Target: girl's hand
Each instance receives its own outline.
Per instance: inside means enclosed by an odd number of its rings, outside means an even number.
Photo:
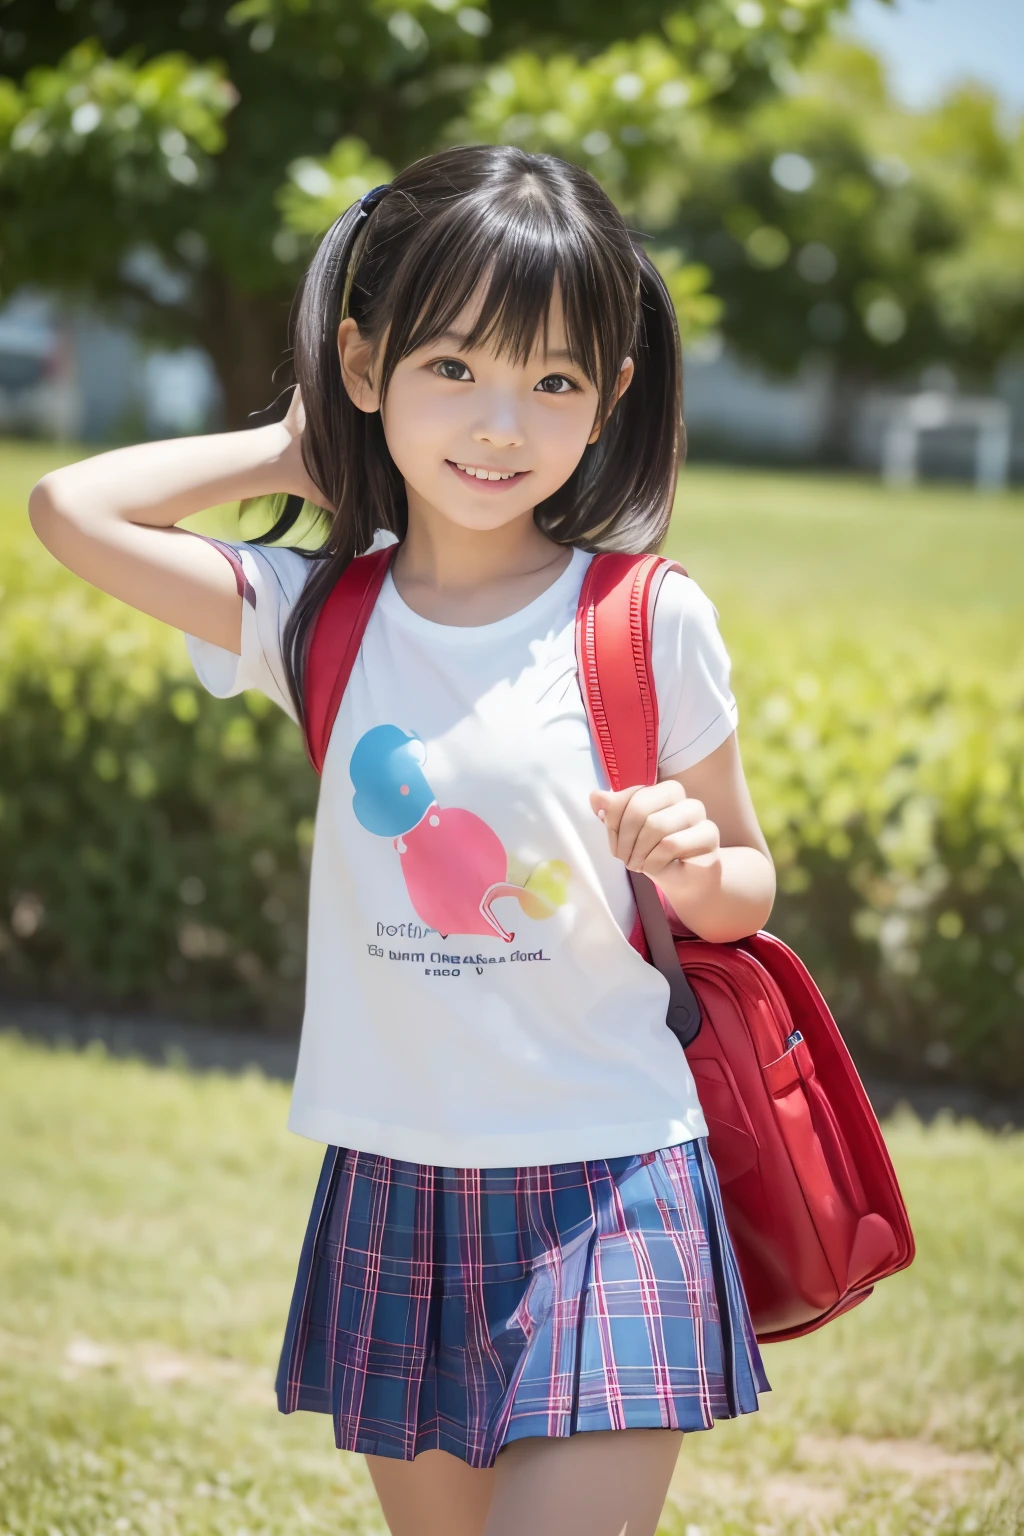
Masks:
[[[775,894],[775,874],[768,848],[758,823],[742,770],[735,731],[719,747],[677,777],[669,777],[652,786],[633,786],[619,792],[596,791],[590,796],[593,809],[606,824],[611,851],[633,871],[640,871],[654,879],[677,918],[693,933],[710,942],[730,942],[758,931],[768,919]]]
[[[283,419],[283,424],[290,438],[300,440],[305,429],[306,421],[304,406],[302,401],[300,388],[296,383],[294,387],[287,411]]]
[[[657,881],[672,864],[687,862],[709,865],[715,862],[720,850],[719,828],[707,815],[703,801],[688,798],[682,785],[676,779],[667,779],[651,786],[633,786],[617,792],[598,790],[590,794],[592,809],[605,824],[612,854],[624,862],[631,871],[644,873]]]
[[[306,417],[299,386],[295,385],[286,414],[280,424],[284,434],[284,439],[278,459],[281,480],[291,494],[297,494],[316,505],[327,507],[327,502],[322,493],[309,476],[302,457],[302,442],[306,424]]]

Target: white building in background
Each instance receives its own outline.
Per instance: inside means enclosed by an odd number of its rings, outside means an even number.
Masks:
[[[81,416],[69,333],[54,325],[50,307],[45,299],[21,294],[0,311],[0,432],[35,435],[65,440],[80,436]]]
[[[185,434],[204,430],[215,421],[219,395],[217,381],[207,354],[195,347],[170,350],[144,346],[133,332],[83,309],[65,308],[44,295],[21,292],[0,309],[0,434],[35,436],[59,440],[111,443]]]
[[[766,463],[807,463],[818,459],[827,428],[830,398],[828,362],[810,359],[792,380],[775,380],[721,347],[697,344],[684,356],[684,411],[690,448],[695,456],[745,460]]]
[[[882,476],[891,485],[913,484],[920,478],[922,453],[929,435],[941,434],[948,444],[951,435],[966,430],[973,439],[974,481],[977,490],[1005,490],[1010,476],[1014,416],[1008,402],[997,397],[975,397],[932,389],[909,395],[874,394],[866,402],[864,432],[877,435]]]
[[[916,389],[867,391],[858,401],[850,433],[852,467],[884,475],[892,483],[946,477],[972,481],[984,490],[1024,481],[1024,360],[1003,367],[993,396],[962,395],[950,370],[941,366],[924,370]],[[827,358],[808,359],[792,380],[776,380],[728,352],[694,347],[684,365],[684,411],[692,457],[770,464],[813,464],[823,459],[832,406],[831,373]]]
[[[97,443],[112,443],[200,432],[216,425],[219,396],[217,381],[207,354],[195,347],[172,350],[145,347],[132,332],[82,310],[65,310],[44,296],[22,293],[0,310],[0,432]],[[854,466],[895,479],[913,474],[998,484],[1005,468],[1010,481],[1024,482],[1024,362],[1003,370],[995,397],[987,401],[958,396],[952,373],[940,367],[925,371],[916,391],[867,393],[859,403],[851,433]],[[775,380],[723,349],[707,343],[690,348],[685,359],[685,414],[692,457],[761,464],[812,465],[821,461],[829,427],[832,392],[828,360],[810,358],[791,380]]]

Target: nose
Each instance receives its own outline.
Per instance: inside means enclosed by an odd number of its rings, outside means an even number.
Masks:
[[[470,432],[474,442],[502,448],[520,447],[525,441],[525,432],[517,402],[513,396],[502,391],[491,391],[479,402],[480,408],[476,423]]]

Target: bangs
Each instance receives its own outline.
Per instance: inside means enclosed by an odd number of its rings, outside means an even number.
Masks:
[[[477,308],[471,328],[459,336],[464,347],[486,347],[524,367],[538,342],[547,350],[552,303],[560,298],[569,357],[605,398],[610,396],[623,359],[634,347],[640,263],[632,271],[613,241],[598,247],[537,180],[528,179],[505,189],[484,186],[441,207],[416,230],[404,257],[382,365],[383,387],[400,359],[454,331],[468,307]]]

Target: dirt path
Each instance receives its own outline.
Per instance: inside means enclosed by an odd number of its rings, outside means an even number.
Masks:
[[[80,1048],[100,1041],[113,1056],[141,1058],[161,1065],[177,1060],[198,1071],[218,1070],[236,1074],[255,1067],[271,1078],[290,1082],[294,1074],[298,1045],[297,1036],[274,1036],[246,1030],[206,1029],[159,1015],[119,1015],[99,1011],[77,1012],[51,1004],[0,1000],[0,1031],[14,1031],[34,1040]],[[889,1114],[903,1101],[926,1123],[944,1110],[993,1128],[1024,1127],[1024,1099],[997,1101],[971,1089],[937,1083],[902,1083],[865,1077],[865,1086],[880,1119]]]

